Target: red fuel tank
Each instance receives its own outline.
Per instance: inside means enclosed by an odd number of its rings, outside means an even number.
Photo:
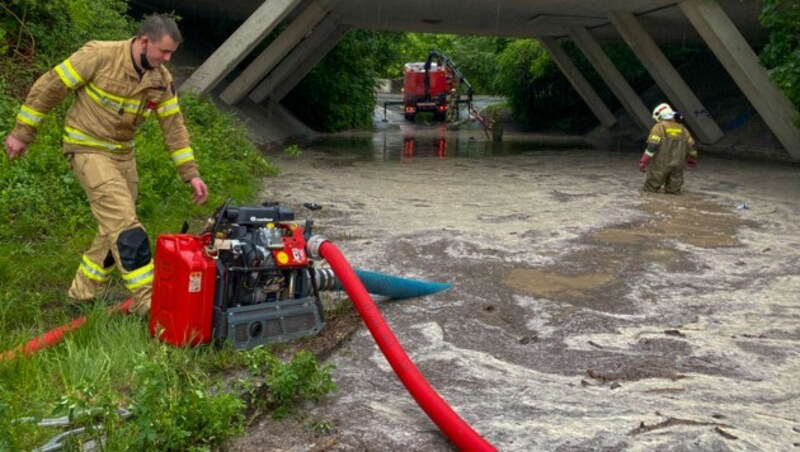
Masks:
[[[189,234],[167,234],[158,236],[154,261],[154,282],[152,296],[149,329],[151,335],[171,344],[177,345],[209,343],[212,339],[212,327],[213,307],[216,285],[216,267],[214,259],[207,256],[204,250],[203,237]]]

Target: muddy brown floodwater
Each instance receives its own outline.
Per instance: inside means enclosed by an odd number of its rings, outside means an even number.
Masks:
[[[314,145],[297,156],[271,155],[283,174],[266,182],[263,198],[296,207],[300,219],[307,215],[301,204],[312,201],[324,207],[314,215],[318,232],[332,241],[355,267],[410,278],[449,282],[454,288],[427,297],[401,301],[378,301],[380,310],[414,362],[441,396],[482,436],[503,451],[664,450],[790,450],[800,443],[800,166],[702,157],[698,171],[687,173],[684,195],[640,194],[643,176],[635,169],[639,154],[570,148],[570,143],[513,142],[494,147],[479,135],[462,134],[442,146],[435,132],[412,137],[419,141],[409,150],[403,130]],[[233,450],[452,450],[452,446],[407,393],[366,330],[356,322],[353,334],[340,333],[341,345],[326,356],[339,390],[319,403],[302,407],[293,419],[281,422],[261,418]]]

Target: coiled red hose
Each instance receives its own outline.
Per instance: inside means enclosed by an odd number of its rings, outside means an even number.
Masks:
[[[24,344],[0,354],[0,361],[9,360],[19,355],[29,355],[42,349],[51,347],[61,341],[65,336],[68,333],[78,329],[86,322],[87,317],[84,315],[49,331],[35,338]],[[110,313],[129,313],[135,301],[131,298],[117,305],[112,306],[106,309]]]
[[[380,349],[401,381],[417,403],[453,444],[462,450],[477,451],[495,451],[494,447],[467,424],[438,394],[430,385],[408,356],[387,324],[355,272],[338,249],[327,240],[319,244],[319,253],[328,262],[358,311]]]

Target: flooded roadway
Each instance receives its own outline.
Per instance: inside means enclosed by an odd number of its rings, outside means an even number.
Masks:
[[[283,174],[267,181],[263,198],[293,205],[303,217],[302,202],[316,202],[324,208],[315,214],[317,230],[332,241],[355,267],[406,277],[453,283],[453,289],[420,299],[378,302],[380,309],[409,355],[439,394],[478,432],[503,451],[562,450],[786,450],[800,445],[800,179],[800,166],[702,157],[697,172],[687,172],[684,195],[641,195],[643,176],[635,169],[639,154],[587,149],[578,139],[507,136],[505,143],[490,143],[478,127],[451,132],[436,124],[411,125],[400,122],[374,133],[332,137],[315,142],[298,156],[271,155]],[[300,418],[279,423],[267,419],[250,429],[248,444],[275,444],[279,450],[451,450],[451,446],[404,389],[364,327],[330,357],[339,391],[317,405],[307,407]]]

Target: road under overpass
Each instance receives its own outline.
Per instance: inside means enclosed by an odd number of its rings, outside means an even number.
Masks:
[[[724,132],[683,78],[663,54],[661,47],[671,43],[705,43],[770,130],[793,159],[800,159],[800,131],[794,126],[800,114],[770,78],[752,48],[764,44],[766,36],[757,19],[763,3],[749,0],[612,0],[591,2],[583,0],[497,0],[492,2],[475,0],[404,0],[230,0],[223,2],[208,0],[136,0],[137,4],[162,11],[170,10],[199,17],[223,17],[241,22],[241,26],[182,84],[181,89],[204,94],[216,89],[222,102],[233,105],[246,101],[276,104],[332,49],[348,29],[364,29],[513,37],[539,39],[603,127],[612,127],[618,120],[559,44],[570,39],[580,49],[638,127],[646,131],[652,124],[649,109],[601,48],[608,42],[626,42],[671,103],[681,112],[701,143],[714,145],[724,137]],[[282,26],[280,33],[260,54],[247,58],[278,26]]]

